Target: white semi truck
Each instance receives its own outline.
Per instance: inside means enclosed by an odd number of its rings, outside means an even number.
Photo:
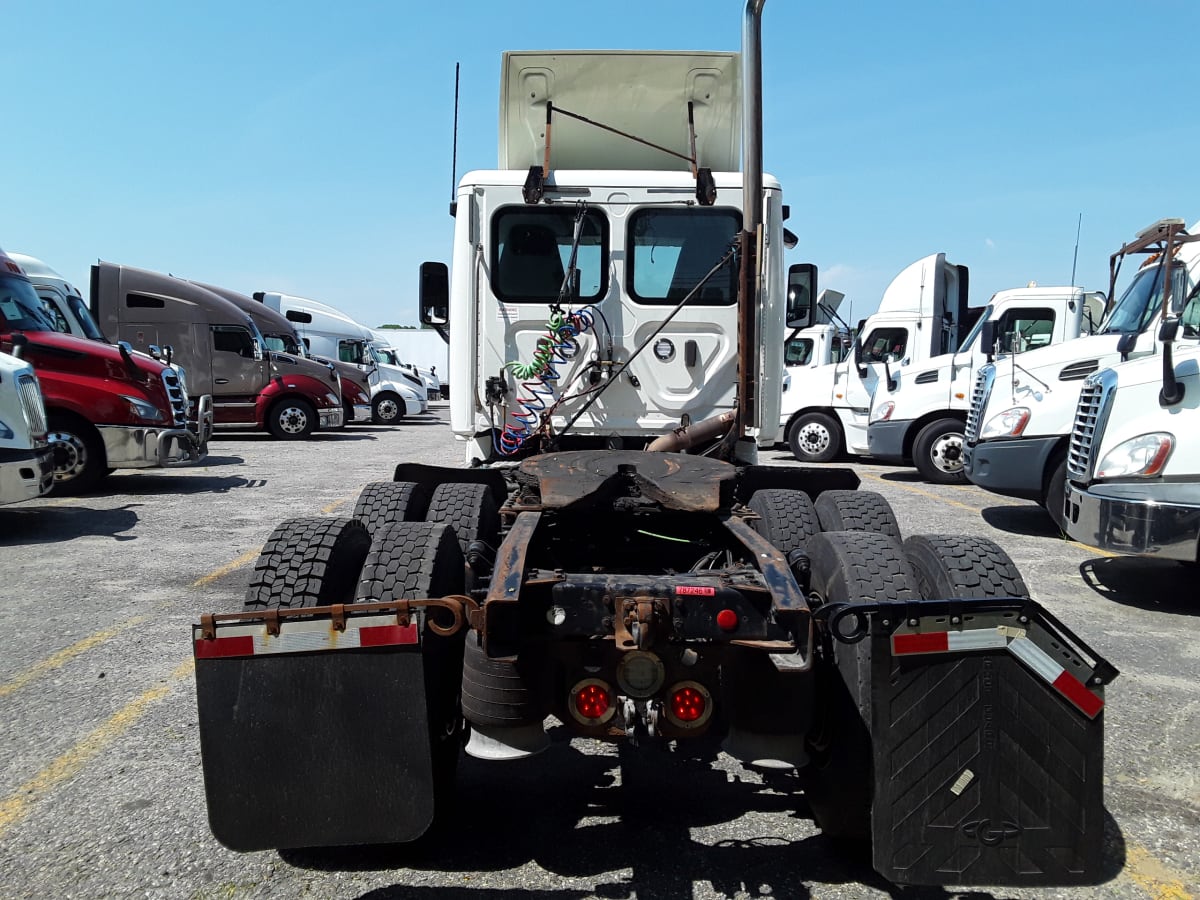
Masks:
[[[1096,334],[1006,358],[980,368],[972,389],[972,399],[964,434],[964,468],[970,482],[998,494],[1036,501],[1044,507],[1058,527],[1065,528],[1062,500],[1067,470],[1068,441],[1083,381],[1093,373],[1123,361],[1160,353],[1161,344],[1157,336],[1165,287],[1170,282],[1172,294],[1187,296],[1200,278],[1200,234],[1189,234],[1180,219],[1164,219],[1148,227],[1110,256],[1110,299],[1113,295],[1123,260],[1148,256],[1121,297],[1110,304]],[[1185,346],[1198,340],[1185,334],[1179,341]],[[985,335],[985,346],[994,346],[994,337]]]
[[[1001,291],[993,296],[955,353],[937,357],[925,364],[899,368],[890,383],[885,379],[878,380],[872,400],[867,446],[871,456],[884,461],[913,464],[927,482],[947,484],[966,482],[963,466],[963,432],[970,403],[970,394],[978,369],[989,359],[989,349],[982,346],[981,333],[989,321],[1007,353],[1019,354],[1094,332],[1103,316],[1104,294],[1075,287],[1031,287]]]
[[[458,189],[452,265],[422,265],[421,317],[450,329],[453,428],[476,467],[398,463],[393,480],[364,488],[352,516],[291,518],[270,536],[254,569],[243,612],[206,615],[192,628],[201,750],[210,827],[233,850],[416,841],[446,807],[461,751],[478,757],[504,792],[505,760],[562,749],[544,730],[551,715],[570,734],[627,748],[715,756],[707,734],[747,765],[796,768],[811,813],[827,836],[871,839],[874,867],[892,881],[917,884],[1080,884],[1107,878],[1102,797],[1103,687],[1117,672],[1037,604],[999,546],[962,535],[900,537],[894,514],[848,470],[753,465],[754,447],[777,434],[785,299],[781,187],[762,172],[760,35],[763,0],[746,2],[743,53],[557,52],[504,54],[500,169],[467,173]],[[636,789],[645,802],[672,803],[643,781]]]
[[[1063,518],[1066,531],[1074,540],[1112,552],[1200,563],[1200,440],[1200,344],[1200,289],[1194,286],[1188,295],[1173,293],[1175,285],[1167,284],[1169,295],[1158,335],[1162,356],[1128,361],[1089,376],[1083,383],[1069,440]],[[1188,342],[1175,349],[1178,337]]]
[[[428,394],[425,384],[417,375],[379,361],[371,347],[374,337],[372,331],[338,310],[319,301],[278,292],[258,291],[252,297],[291,321],[308,350],[314,355],[356,364],[366,373],[370,389],[373,421],[377,424],[394,425],[404,417],[422,414],[428,410]]]
[[[40,387],[32,366],[15,356],[0,351],[0,504],[8,504],[36,498],[50,491],[54,482],[54,454],[47,437],[47,419]]]
[[[836,363],[814,366],[787,366],[791,381],[784,398],[780,424],[793,455],[802,462],[829,462],[843,453],[858,455],[868,454],[868,428],[871,400],[878,381],[896,378],[898,373],[954,350],[972,315],[967,308],[968,268],[948,262],[940,252],[914,262],[895,277],[885,291],[877,311],[862,323],[851,353]]]

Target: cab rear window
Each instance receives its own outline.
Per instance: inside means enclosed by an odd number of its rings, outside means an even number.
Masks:
[[[574,207],[553,208],[514,206],[498,209],[492,218],[492,290],[501,301],[517,303],[549,303],[558,299],[571,258],[577,211]],[[589,302],[601,299],[607,291],[608,254],[608,221],[598,209],[584,210],[580,239],[575,255],[575,263],[580,275],[580,301]]]

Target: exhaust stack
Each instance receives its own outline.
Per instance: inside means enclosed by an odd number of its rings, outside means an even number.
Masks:
[[[748,428],[757,423],[757,390],[758,354],[756,335],[756,305],[759,283],[758,234],[763,221],[762,101],[761,16],[766,0],[746,0],[742,39],[743,83],[743,230],[739,236],[740,269],[738,307],[738,362],[737,421],[730,434],[735,441],[745,437]]]

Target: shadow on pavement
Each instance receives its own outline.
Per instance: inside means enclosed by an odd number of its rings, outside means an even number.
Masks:
[[[249,479],[239,476],[216,476],[197,474],[178,474],[174,475],[156,474],[159,470],[146,470],[148,474],[135,474],[111,476],[102,482],[95,494],[162,495],[173,496],[206,493],[226,493],[231,490],[264,487],[267,482],[263,479]]]
[[[139,518],[134,508],[142,504],[129,504],[115,509],[96,509],[80,506],[46,506],[0,511],[0,546],[22,546],[60,542],[87,536],[111,537],[117,541],[133,541],[137,535],[124,534],[137,524]]]
[[[231,465],[239,465],[244,463],[244,458],[240,456],[223,456],[210,454],[202,461],[193,467],[196,469],[201,470],[208,467],[217,467]]]
[[[1064,539],[1064,535],[1042,507],[1032,504],[1026,506],[1014,506],[1010,505],[981,508],[981,516],[990,526],[1004,532],[1028,536],[1050,538],[1058,540]]]
[[[1200,616],[1200,604],[1196,597],[1196,568],[1179,562],[1133,557],[1101,558],[1090,559],[1080,565],[1079,570],[1085,584],[1102,597],[1120,604],[1154,612],[1193,616]]]
[[[787,814],[792,819],[811,819],[795,774],[766,780],[714,767],[715,744],[703,754],[621,747],[619,756],[585,754],[556,733],[552,750],[532,760],[488,764],[464,757],[459,771],[457,807],[423,839],[411,845],[280,852],[283,862],[302,868],[329,871],[383,871],[400,868],[424,872],[465,873],[462,888],[391,885],[361,895],[372,900],[437,897],[462,898],[485,896],[528,898],[692,898],[695,884],[711,884],[713,895],[808,899],[814,895],[806,884],[846,885],[849,897],[860,884],[898,898],[992,898],[990,892],[949,892],[941,888],[904,888],[890,884],[874,871],[866,844],[844,846],[818,834],[796,839],[780,837],[755,824],[755,813]],[[491,887],[489,873],[509,872],[532,863],[559,878],[588,880],[585,888],[525,889]],[[1124,863],[1123,839],[1111,819],[1104,878],[1116,877]],[[541,873],[530,873],[530,882],[545,881]]]

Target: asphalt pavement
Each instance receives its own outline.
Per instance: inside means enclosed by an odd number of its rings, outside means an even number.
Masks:
[[[438,838],[406,847],[236,854],[221,847],[208,831],[201,775],[189,629],[202,613],[238,610],[257,551],[276,524],[289,517],[348,515],[363,484],[390,480],[397,461],[458,465],[461,453],[438,409],[393,428],[358,426],[296,444],[257,435],[219,435],[198,468],[113,473],[93,496],[50,497],[0,510],[0,898],[181,897],[447,898],[932,897],[1187,898],[1200,895],[1200,640],[1199,569],[1157,561],[1114,558],[1063,539],[1038,507],[964,486],[928,486],[909,469],[849,462],[864,484],[889,499],[905,533],[981,534],[999,542],[1017,562],[1034,596],[1122,671],[1106,693],[1106,883],[1094,889],[902,890],[875,876],[865,855],[836,846],[817,831],[793,776],[766,779],[706,745],[689,752],[623,748],[575,739],[555,729],[551,750],[536,759],[502,764],[463,760],[457,808]],[[768,451],[762,462],[794,466],[787,451]]]

